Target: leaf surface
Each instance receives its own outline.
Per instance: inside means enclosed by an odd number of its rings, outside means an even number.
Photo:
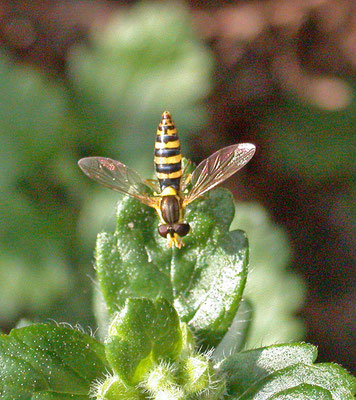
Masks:
[[[88,400],[90,387],[95,380],[103,378],[108,366],[103,345],[90,336],[76,330],[65,327],[46,324],[37,324],[26,327],[12,330],[9,335],[0,335],[0,389],[1,399],[8,400],[64,400],[71,399]]]
[[[228,394],[235,400],[296,399],[315,399],[352,400],[356,390],[356,380],[341,367],[335,364],[326,363],[318,364],[313,364],[318,353],[314,346],[303,343],[277,345],[259,349],[242,352],[227,358],[221,365],[221,370],[227,378]]]
[[[174,361],[180,354],[182,347],[182,333],[178,316],[175,310],[166,300],[161,298],[154,302],[147,299],[132,299],[127,299],[124,309],[116,315],[110,327],[106,347],[107,358],[115,371],[122,380],[129,385],[137,384],[150,369],[154,363],[162,361]]]
[[[123,307],[125,299],[131,297],[164,298],[173,304],[183,322],[187,322],[199,337],[203,337],[205,346],[215,346],[227,331],[237,311],[246,279],[248,260],[248,247],[246,235],[241,230],[229,231],[229,227],[234,215],[234,206],[231,194],[222,188],[212,191],[201,200],[194,201],[187,209],[186,220],[191,224],[191,232],[184,238],[185,246],[181,249],[169,249],[165,239],[161,238],[157,232],[158,220],[155,211],[130,198],[124,198],[118,205],[117,226],[115,234],[105,233],[100,234],[97,241],[96,264],[99,281],[110,315]]]

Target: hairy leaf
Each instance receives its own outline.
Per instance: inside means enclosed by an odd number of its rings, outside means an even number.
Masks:
[[[179,319],[175,310],[167,301],[161,298],[154,302],[147,299],[131,299],[127,299],[124,309],[116,315],[109,329],[109,335],[106,342],[106,353],[112,367],[122,380],[129,384],[134,384],[139,382],[147,371],[152,367],[153,363],[157,363],[161,360],[170,361],[178,357],[182,347],[182,334],[179,324]]]
[[[155,211],[130,198],[125,198],[119,203],[116,230],[115,234],[103,233],[98,236],[96,255],[96,264],[99,281],[110,315],[121,308],[128,297],[145,297],[154,299],[159,295],[174,304],[182,321],[188,323],[205,345],[216,345],[227,331],[236,313],[245,283],[247,271],[248,257],[247,239],[244,233],[238,230],[230,232],[229,227],[234,215],[234,206],[231,194],[222,188],[209,193],[204,199],[193,202],[187,210],[186,220],[191,224],[191,232],[184,238],[185,246],[181,249],[168,249],[166,241],[157,232],[158,220]]]
[[[67,400],[72,399],[89,400],[90,385],[97,379],[103,378],[108,366],[105,356],[104,346],[90,336],[70,328],[45,324],[39,324],[12,330],[10,335],[0,335],[0,392],[2,400]]]
[[[291,399],[315,399],[352,400],[356,390],[356,380],[341,367],[335,364],[313,364],[318,353],[314,346],[302,343],[278,345],[243,352],[227,358],[221,365],[221,370],[226,377],[228,392],[232,399],[238,400]]]

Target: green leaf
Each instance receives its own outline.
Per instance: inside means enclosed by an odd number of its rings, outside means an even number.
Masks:
[[[221,371],[227,379],[228,392],[232,399],[241,400],[283,399],[296,395],[298,399],[305,399],[316,398],[321,393],[321,398],[339,400],[352,400],[356,390],[356,380],[341,367],[335,364],[313,364],[318,353],[314,346],[302,343],[295,344],[277,345],[259,349],[246,351],[227,358],[221,365]]]
[[[98,400],[143,400],[147,398],[141,393],[138,387],[134,387],[126,385],[118,376],[114,375],[112,376],[108,376],[105,381],[98,382],[93,388],[92,393],[92,397]]]
[[[159,236],[157,228],[159,222],[155,211],[141,204],[137,200],[125,197],[118,205],[117,228],[114,234],[103,233],[98,236],[96,254],[96,266],[99,280],[108,309],[111,315],[123,306],[127,297],[145,297],[153,299],[160,296],[173,303],[182,321],[188,323],[205,345],[212,346],[216,345],[227,331],[236,313],[240,301],[246,278],[248,261],[248,248],[246,236],[242,231],[236,230],[229,233],[229,226],[234,216],[234,206],[231,193],[222,189],[211,191],[204,199],[193,202],[187,210],[186,219],[191,224],[191,231],[184,239],[186,245],[181,249],[169,249],[165,239]]]
[[[109,335],[106,342],[106,351],[107,357],[111,365],[120,378],[125,382],[130,385],[138,383],[142,378],[151,368],[154,363],[158,363],[161,360],[169,361],[174,360],[178,357],[182,349],[182,335],[178,315],[172,306],[165,300],[161,298],[153,302],[147,299],[132,299],[127,299],[124,309],[116,315],[109,329]]]
[[[270,397],[270,400],[301,400],[306,399],[306,395],[309,400],[332,400],[333,398],[329,391],[320,387],[314,385],[306,384],[302,384],[295,387],[289,389],[283,390],[277,394]]]
[[[239,351],[244,347],[248,334],[250,330],[251,323],[253,319],[253,311],[251,303],[248,300],[244,299],[240,303],[238,310],[233,320],[229,329],[221,341],[212,354],[212,358],[217,362],[223,360],[228,353],[230,355]]]
[[[40,324],[12,330],[10,335],[0,335],[0,388],[1,398],[5,400],[62,400],[73,399],[88,400],[90,387],[94,380],[103,378],[108,366],[105,356],[104,346],[93,338],[81,332],[61,326],[54,326],[46,324]]]
[[[47,393],[37,393],[31,397],[31,400],[87,400],[89,397],[87,395],[81,396],[83,395],[67,394],[63,394],[51,393],[45,392]]]

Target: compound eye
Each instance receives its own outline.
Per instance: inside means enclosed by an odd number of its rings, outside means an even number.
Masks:
[[[172,227],[169,225],[166,224],[158,226],[158,231],[159,233],[162,237],[167,238],[168,233],[172,230]]]
[[[174,230],[180,237],[184,237],[185,236],[189,233],[190,229],[190,225],[187,223],[182,223],[180,224],[174,224],[173,227]]]

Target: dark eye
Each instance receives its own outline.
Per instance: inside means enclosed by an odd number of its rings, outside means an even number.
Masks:
[[[184,237],[185,236],[189,233],[190,229],[190,225],[187,223],[182,223],[180,224],[174,224],[173,227],[174,230],[180,237]]]
[[[158,230],[159,234],[163,237],[166,238],[169,232],[172,231],[172,227],[169,225],[166,224],[158,226]]]

